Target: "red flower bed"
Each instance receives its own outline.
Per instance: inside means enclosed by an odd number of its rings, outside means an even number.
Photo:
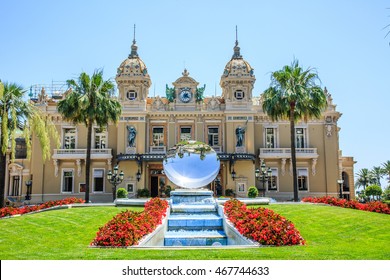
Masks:
[[[30,206],[26,206],[18,208],[14,207],[5,207],[0,209],[0,218],[7,216],[20,215],[26,214],[27,213],[36,211],[49,208],[56,206],[71,204],[78,203],[82,203],[86,202],[82,199],[71,197],[72,198],[67,198],[60,200],[54,201],[50,201],[43,203],[39,205]]]
[[[354,200],[349,200],[336,198],[334,197],[327,196],[323,197],[306,197],[302,199],[303,202],[320,203],[322,203],[340,207],[347,208],[357,209],[360,210],[381,213],[386,214],[390,214],[390,209],[388,205],[384,203],[378,201],[365,203],[359,203],[358,201]]]
[[[136,212],[127,210],[116,215],[109,222],[99,229],[95,238],[91,243],[92,246],[113,246],[117,247],[137,245],[140,239],[147,234],[151,233],[162,221],[163,217],[165,217],[168,206],[168,202],[158,198],[154,198],[145,203],[145,208],[143,212]]]
[[[248,209],[245,204],[235,199],[231,199],[224,204],[224,213],[240,233],[248,238],[258,242],[263,245],[272,245],[276,246],[289,245],[302,245],[306,243],[299,232],[292,223],[273,211],[269,209],[264,208]]]

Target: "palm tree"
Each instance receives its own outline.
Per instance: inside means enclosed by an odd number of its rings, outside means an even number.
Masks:
[[[390,186],[390,160],[389,160],[387,161],[382,164],[383,168],[383,174],[386,174],[388,177],[388,181]]]
[[[85,198],[87,204],[89,201],[90,177],[91,154],[92,136],[92,128],[95,123],[102,128],[102,127],[108,125],[109,121],[117,122],[121,113],[121,106],[119,102],[113,98],[114,83],[110,80],[105,81],[103,78],[103,70],[96,70],[91,77],[84,72],[80,74],[77,81],[72,79],[67,81],[67,83],[71,90],[66,96],[65,98],[58,103],[58,111],[62,114],[65,119],[74,123],[84,123],[87,128],[87,143],[86,166],[85,181],[86,187]]]
[[[370,171],[372,176],[374,180],[374,182],[373,183],[379,186],[381,186],[381,182],[380,181],[384,174],[384,169],[379,166],[374,166]]]
[[[295,122],[302,119],[306,121],[309,118],[320,118],[327,104],[325,92],[316,83],[319,79],[317,73],[311,68],[304,70],[300,67],[298,61],[294,60],[290,66],[286,65],[282,69],[271,74],[271,85],[263,94],[263,111],[267,113],[274,121],[281,119],[288,119],[290,123],[291,156],[293,169],[293,181],[294,201],[298,202],[298,188],[296,162]]]
[[[0,154],[0,208],[4,206],[5,184],[6,154],[10,150],[11,158],[12,162],[15,158],[16,142],[15,140],[17,132],[21,131],[26,141],[28,158],[30,158],[31,152],[31,141],[32,131],[36,135],[42,149],[42,156],[44,161],[50,157],[50,144],[52,140],[59,146],[59,137],[52,122],[40,111],[32,104],[22,99],[25,92],[22,87],[14,83],[8,83],[2,84],[0,80],[0,116],[1,128],[0,145],[1,149]],[[9,148],[9,142],[11,142],[11,146]]]
[[[366,168],[362,168],[362,170],[361,168],[357,174],[356,172],[357,178],[355,185],[358,187],[363,187],[364,191],[365,190],[367,186],[375,182],[376,179],[375,179],[370,171]]]

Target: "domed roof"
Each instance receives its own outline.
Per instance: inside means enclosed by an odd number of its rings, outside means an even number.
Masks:
[[[238,43],[237,39],[235,45],[234,49],[234,53],[231,59],[226,65],[223,73],[223,77],[246,77],[244,76],[253,77],[254,75],[254,70],[247,61],[243,59],[242,55],[240,53],[240,46],[239,48]]]
[[[128,57],[128,58],[124,60],[118,68],[117,71],[117,77],[127,77],[142,76],[149,77],[149,76],[146,65],[138,55],[137,51],[138,47],[135,40],[133,40],[133,43],[131,47],[131,52]]]

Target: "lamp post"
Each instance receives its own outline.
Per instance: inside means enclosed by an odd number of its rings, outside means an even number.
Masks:
[[[344,182],[344,180],[340,179],[338,180],[337,181],[338,185],[339,183],[339,197],[341,200],[342,196],[342,186]]]
[[[113,170],[113,172],[110,170],[108,171],[107,176],[107,180],[113,185],[112,189],[113,195],[113,201],[115,201],[116,197],[116,187],[123,181],[124,177],[124,173],[122,170],[118,175],[118,165],[116,165]]]
[[[31,180],[27,180],[25,183],[27,188],[26,191],[25,201],[26,200],[31,200],[32,186],[32,182]]]
[[[141,173],[139,169],[138,170],[136,174],[136,178],[138,182],[140,181],[141,177]]]
[[[263,197],[265,197],[265,183],[268,182],[269,179],[272,175],[272,170],[269,166],[267,170],[266,171],[266,166],[264,162],[263,160],[259,170],[259,168],[256,168],[255,172],[255,176],[257,180],[262,182],[263,193]]]
[[[233,180],[234,181],[236,177],[236,173],[234,169],[234,167],[232,173],[231,171],[231,176]]]

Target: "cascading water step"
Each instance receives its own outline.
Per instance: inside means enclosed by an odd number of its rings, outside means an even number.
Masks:
[[[223,224],[223,220],[218,214],[214,212],[202,214],[176,214],[178,213],[171,214],[168,220],[168,226],[169,230],[177,230],[181,229],[190,230],[201,230],[212,229],[217,230],[222,229]]]
[[[223,229],[223,220],[215,210],[211,212],[197,213],[198,212],[186,213],[172,213],[168,219],[168,230],[165,234],[164,242],[164,246],[220,246],[227,245],[227,237]]]
[[[171,207],[172,213],[197,213],[212,212],[216,210],[216,206],[213,204],[173,204]]]
[[[164,242],[164,246],[216,246],[227,245],[227,237],[223,230],[182,230],[172,231],[170,230],[166,232]]]
[[[168,225],[164,237],[164,246],[220,246],[227,245],[227,237],[223,229],[223,219],[217,214],[217,205],[212,192],[208,190],[179,190],[171,192],[171,214],[168,219]]]

